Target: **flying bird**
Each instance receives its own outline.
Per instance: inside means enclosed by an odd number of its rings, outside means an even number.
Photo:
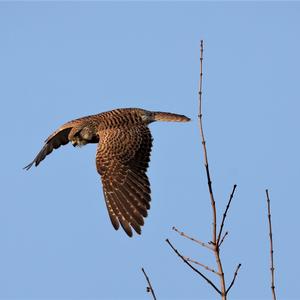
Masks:
[[[96,168],[101,177],[105,202],[112,225],[118,231],[120,224],[128,236],[132,237],[132,228],[139,234],[141,234],[141,228],[144,224],[144,218],[147,217],[147,211],[150,209],[151,193],[149,180],[146,173],[149,164],[153,138],[147,125],[155,121],[163,121],[186,122],[191,120],[187,117],[182,115],[164,112],[154,112],[136,108],[123,108],[88,116],[73,120],[64,124],[47,138],[44,146],[31,163],[23,168],[29,170],[33,165],[38,166],[42,160],[54,150],[61,146],[71,142],[74,147],[81,146],[91,143],[98,143],[96,155]]]

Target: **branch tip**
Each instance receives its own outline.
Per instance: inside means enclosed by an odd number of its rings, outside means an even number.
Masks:
[[[153,300],[154,300],[158,299],[156,297],[152,286],[150,280],[143,267],[141,269],[145,277],[148,284],[148,286],[146,288],[147,293],[151,293]]]
[[[222,232],[224,226],[225,220],[227,216],[227,213],[229,209],[231,202],[234,196],[235,191],[237,186],[238,185],[234,184],[231,194],[230,194],[228,202],[225,210],[223,214],[223,219],[222,217],[221,225],[219,231],[217,241],[217,243],[220,247],[220,240]]]

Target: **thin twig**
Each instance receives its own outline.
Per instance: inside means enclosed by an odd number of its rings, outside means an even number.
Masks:
[[[209,245],[208,244],[194,238],[189,236],[183,232],[178,230],[177,228],[173,226],[172,229],[179,234],[184,237],[194,242],[199,244],[204,247],[209,248],[207,249],[213,250],[213,248]]]
[[[235,190],[237,186],[236,183],[233,187],[233,189],[229,198],[229,201],[228,202],[225,210],[223,216],[220,228],[217,240],[217,243],[220,247],[220,244],[219,244],[221,236],[225,221],[227,214],[229,208],[234,195]]]
[[[266,189],[267,204],[268,212],[268,219],[269,229],[270,247],[270,260],[271,268],[270,266],[271,276],[271,288],[273,299],[276,300],[275,287],[274,281],[275,283],[274,274],[274,269],[275,271],[274,265],[273,252],[274,254],[273,245],[273,237],[272,230],[271,215],[270,200],[269,196],[268,189]]]
[[[185,256],[182,256],[189,262],[191,262],[200,266],[211,272],[220,276],[221,274],[218,273],[218,272],[211,268],[206,265],[203,264],[197,261]]]
[[[218,269],[218,273],[221,273],[220,278],[221,292],[222,300],[226,300],[226,291],[225,278],[222,264],[219,251],[219,246],[217,242],[217,217],[215,201],[212,187],[212,183],[210,175],[208,160],[206,145],[202,121],[202,91],[203,69],[203,40],[201,40],[200,49],[200,71],[199,90],[198,95],[199,93],[199,116],[198,114],[199,121],[200,135],[201,135],[204,157],[204,163],[206,171],[208,186],[211,203],[213,217],[212,228],[212,243],[214,246],[214,253]]]
[[[158,299],[156,297],[152,286],[150,280],[145,271],[143,267],[142,269],[141,269],[146,279],[148,284],[147,288],[147,292],[150,292],[154,300]]]
[[[219,243],[219,249],[222,244],[225,238],[228,234],[228,232],[227,230]]]
[[[238,274],[238,272],[241,266],[241,264],[238,264],[238,265],[235,272],[231,283],[226,291],[226,296],[228,292],[229,292],[233,285]]]
[[[186,260],[184,256],[179,253],[177,249],[173,246],[169,240],[170,239],[166,239],[166,241],[173,250],[188,266],[204,279],[208,282],[207,283],[211,285],[220,295],[222,294],[221,292],[212,281],[208,278],[201,272],[193,266]]]

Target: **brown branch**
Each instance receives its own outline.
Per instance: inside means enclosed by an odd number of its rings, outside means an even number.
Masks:
[[[226,291],[226,296],[228,292],[229,292],[233,285],[238,274],[238,272],[241,266],[241,264],[238,264],[238,265],[234,274],[234,276],[231,283]]]
[[[200,135],[201,135],[204,157],[204,163],[206,171],[208,187],[211,203],[213,217],[212,228],[212,243],[214,246],[214,253],[218,269],[218,273],[220,273],[220,280],[222,300],[226,300],[226,291],[225,278],[222,264],[219,251],[219,247],[217,241],[217,235],[216,231],[217,225],[217,217],[215,201],[212,187],[212,183],[210,175],[208,159],[205,139],[202,121],[202,91],[203,69],[203,40],[201,40],[200,49],[200,71],[199,90],[198,95],[199,93],[199,116],[198,114],[199,121]]]
[[[178,230],[174,225],[172,228],[172,229],[179,234],[184,237],[194,242],[199,244],[204,247],[209,248],[207,249],[213,250],[213,247],[209,245],[208,244],[194,238],[189,236],[183,232]]]
[[[211,268],[206,265],[203,264],[197,261],[185,256],[182,256],[189,262],[191,262],[198,265],[211,272],[220,276],[221,274],[218,273],[218,272]]]
[[[158,299],[156,297],[152,286],[150,280],[145,271],[143,267],[142,269],[141,269],[146,279],[148,284],[147,288],[147,292],[151,293],[152,296],[154,300]]]
[[[219,249],[222,244],[225,238],[228,234],[228,232],[227,230],[219,243]]]
[[[202,121],[202,92],[203,70],[203,40],[201,40],[200,49],[200,73],[199,90],[198,95],[199,93],[199,115],[198,113],[199,123],[200,133],[202,141],[204,157],[204,162],[206,171],[208,186],[211,202],[213,210],[213,221],[212,225],[213,235],[213,241],[212,239],[213,244],[216,244],[216,212],[215,201],[213,192],[212,187],[212,183],[210,175],[209,167],[208,162],[208,158],[204,133]]]
[[[270,266],[271,276],[271,288],[273,299],[276,300],[275,287],[274,281],[275,283],[274,276],[274,270],[275,270],[274,266],[273,253],[274,253],[273,246],[273,237],[272,230],[271,215],[270,200],[269,196],[268,189],[266,189],[267,204],[268,212],[268,219],[269,229],[270,247],[270,260],[271,268]]]
[[[170,239],[166,239],[166,241],[173,250],[188,266],[199,275],[205,280],[206,280],[208,284],[209,284],[221,295],[222,295],[221,291],[217,288],[215,284],[201,272],[193,266],[186,260],[184,256],[179,253],[177,249],[173,246],[169,240]]]
[[[176,254],[194,271],[199,275],[221,295],[222,300],[227,300],[227,294],[232,287],[236,279],[241,264],[238,265],[233,277],[232,281],[227,290],[226,288],[225,279],[220,254],[220,247],[228,233],[226,231],[222,238],[222,233],[225,221],[236,187],[236,184],[234,186],[226,208],[224,212],[220,228],[217,236],[217,217],[216,204],[213,191],[208,159],[206,144],[203,126],[202,105],[202,93],[203,71],[203,40],[201,40],[200,49],[200,75],[198,95],[199,105],[199,110],[198,117],[200,133],[203,151],[204,164],[206,172],[207,182],[212,211],[212,240],[206,244],[193,238],[173,227],[173,229],[182,236],[195,242],[213,251],[217,266],[217,271],[203,264],[182,255],[177,251],[167,238],[166,241]],[[207,277],[192,265],[188,261],[199,265],[207,270],[219,275],[220,285],[220,289]]]
[[[223,216],[219,232],[218,236],[217,241],[218,246],[220,246],[220,240],[221,236],[225,221],[227,214],[229,208],[234,195],[235,190],[237,186],[236,184],[235,184],[232,191],[228,202],[225,210]]]

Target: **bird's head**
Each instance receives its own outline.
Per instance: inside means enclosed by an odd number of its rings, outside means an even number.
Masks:
[[[148,124],[155,121],[154,114],[153,112],[145,110],[141,110],[140,109],[139,114],[141,118],[144,123]]]

